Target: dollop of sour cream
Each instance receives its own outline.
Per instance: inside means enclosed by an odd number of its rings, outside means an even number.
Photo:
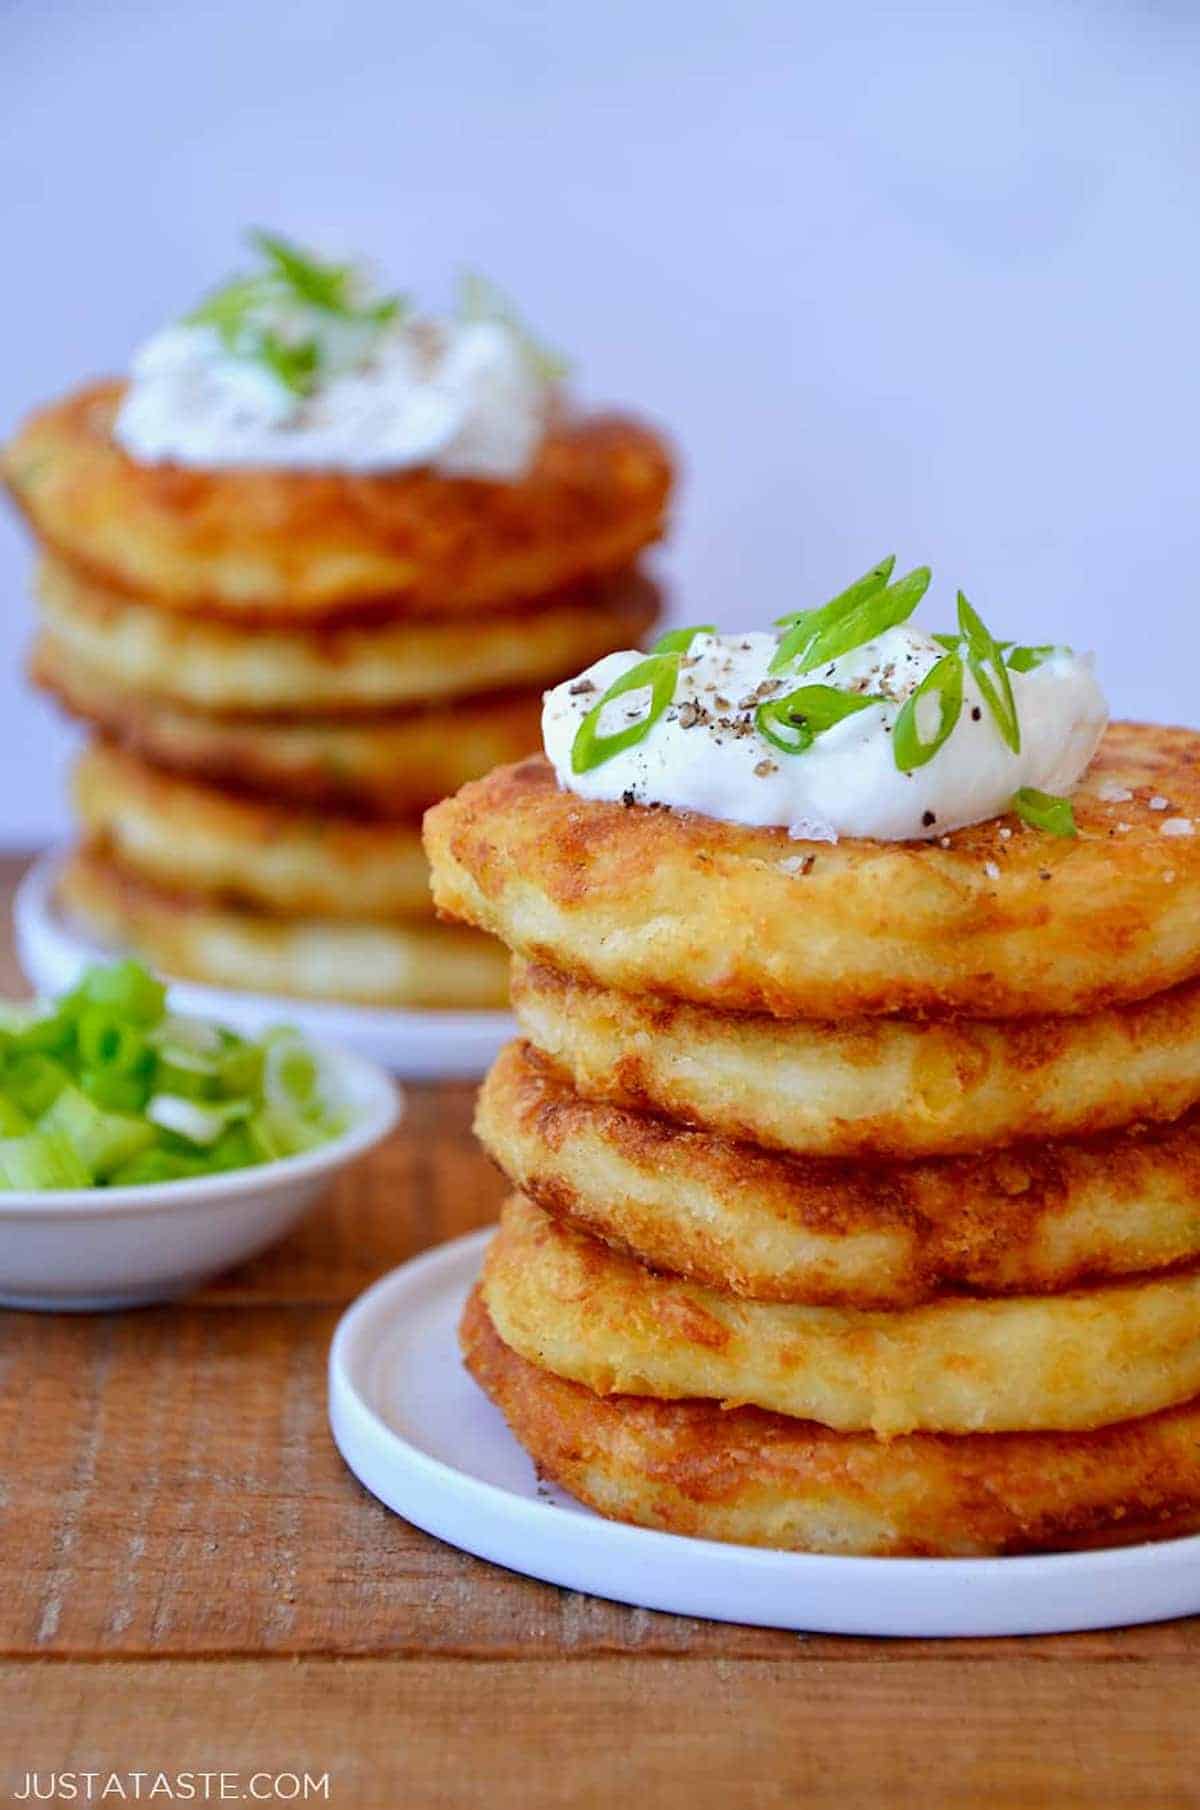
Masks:
[[[646,656],[632,651],[614,652],[544,696],[544,746],[561,786],[584,798],[676,807],[751,826],[785,826],[794,838],[830,842],[842,836],[891,840],[927,840],[1006,812],[1017,789],[1028,786],[1059,795],[1071,792],[1094,754],[1109,717],[1090,657],[1058,649],[1030,672],[1009,672],[1020,728],[1021,752],[1010,751],[969,669],[964,674],[962,712],[952,734],[925,765],[904,773],[894,762],[892,735],[901,706],[946,651],[930,636],[904,625],[800,678],[768,673],[779,639],[771,633],[699,634],[682,660],[673,701],[641,741],[582,773],[572,772],[572,747],[582,719],[613,683]],[[813,683],[886,697],[819,734],[804,753],[785,754],[755,728],[754,711],[762,700]],[[650,688],[628,691],[606,704],[598,728],[604,736],[628,727],[650,713]]]
[[[429,465],[446,474],[505,481],[522,477],[534,458],[551,413],[554,391],[517,331],[504,321],[402,320],[367,334],[352,325],[282,310],[273,324],[296,343],[304,336],[321,346],[320,376],[309,394],[298,395],[261,363],[231,355],[215,326],[185,321],[156,333],[135,355],[129,384],[113,426],[116,439],[131,456],[145,463],[171,463],[202,468],[255,467],[377,472]]]

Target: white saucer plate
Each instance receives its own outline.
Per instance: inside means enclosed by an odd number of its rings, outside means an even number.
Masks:
[[[338,1325],[329,1360],[329,1406],[334,1439],[348,1466],[374,1495],[407,1520],[465,1551],[544,1581],[638,1606],[711,1619],[815,1632],[902,1637],[967,1637],[1039,1634],[1150,1622],[1200,1612],[1200,1537],[1110,1550],[992,1559],[870,1559],[787,1553],[694,1540],[606,1521],[536,1478],[531,1462],[460,1363],[456,1325],[490,1233],[483,1232],[440,1247],[391,1272],[354,1303]]]
[[[182,980],[171,981],[171,1003],[175,1009],[215,1019],[253,1036],[286,1021],[315,1042],[333,1043],[376,1062],[402,1078],[414,1081],[479,1077],[503,1045],[515,1035],[515,1023],[508,1011],[408,1010],[371,1007],[228,990]],[[113,959],[120,951],[104,944],[71,920],[54,896],[61,851],[49,851],[24,876],[14,902],[14,928],[20,965],[34,991],[48,996],[70,988],[88,965]]]

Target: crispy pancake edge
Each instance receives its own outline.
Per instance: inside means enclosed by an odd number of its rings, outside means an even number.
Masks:
[[[482,1085],[474,1131],[513,1186],[550,1213],[654,1268],[747,1299],[871,1308],[906,1308],[958,1291],[988,1295],[1053,1293],[1090,1283],[1182,1267],[1200,1261],[1200,1113],[1154,1132],[1111,1134],[1090,1142],[1031,1145],[977,1157],[928,1159],[904,1165],[783,1155],[618,1107],[582,1100],[529,1045],[513,1043],[500,1054]]]
[[[440,912],[487,929],[526,957],[631,993],[665,995],[723,1009],[828,1020],[863,1015],[1015,1017],[1091,1011],[1154,994],[1200,974],[1200,834],[1164,838],[1161,825],[1174,815],[1200,820],[1200,733],[1119,723],[1111,727],[1074,800],[1080,836],[1066,840],[999,818],[931,844],[843,841],[835,846],[797,842],[784,831],[755,829],[682,812],[586,801],[558,788],[551,766],[540,757],[497,771],[426,813],[425,832]],[[1100,794],[1120,783],[1134,792],[1129,802],[1107,803]]]
[[[1063,1550],[1174,1537],[1200,1528],[1200,1406],[1193,1402],[1159,1415],[1087,1434],[912,1435],[887,1443],[748,1408],[724,1409],[703,1401],[660,1402],[629,1396],[603,1397],[531,1364],[502,1343],[477,1289],[468,1300],[459,1334],[465,1365],[533,1459],[538,1470],[606,1517],[681,1535],[766,1547],[878,1556],[963,1556]]]
[[[96,586],[60,562],[44,559],[34,583],[42,620],[56,641],[105,681],[197,710],[227,715],[345,718],[401,707],[448,702],[550,682],[618,647],[635,645],[655,620],[660,598],[656,585],[639,572],[623,571],[598,584],[590,602],[561,598],[490,616],[335,626],[248,628],[240,623],[169,612]]]
[[[918,1430],[949,1432],[1082,1431],[1159,1411],[1200,1394],[1200,1270],[1102,1285],[1065,1294],[984,1299],[945,1296],[906,1310],[882,1311],[750,1301],[649,1269],[515,1195],[506,1205],[485,1261],[482,1287],[489,1314],[503,1340],[529,1360],[602,1393],[638,1394],[670,1399],[695,1397],[759,1407],[834,1427],[889,1437]]]
[[[77,759],[71,784],[77,817],[88,844],[109,849],[118,863],[156,886],[187,891],[229,909],[260,911],[287,917],[324,916],[365,921],[432,917],[427,865],[416,823],[344,819],[229,791],[154,767],[111,744],[94,740]]]
[[[627,563],[663,533],[672,480],[672,457],[662,436],[635,418],[613,414],[570,417],[551,428],[530,471],[516,484],[447,477],[427,468],[376,474],[255,469],[215,470],[136,462],[117,445],[110,430],[125,385],[107,379],[86,386],[29,416],[0,457],[0,470],[38,539],[103,582],[173,610],[223,614],[249,622],[327,620],[417,614],[467,615],[541,595]]]
[[[131,951],[167,975],[253,992],[367,1005],[443,1009],[492,1009],[507,1004],[507,974],[503,952],[484,936],[421,920],[369,923],[321,919],[288,919],[218,908],[196,897],[150,886],[104,854],[82,847],[69,857],[60,874],[59,897],[69,912],[110,947]]]
[[[179,774],[312,810],[325,809],[389,821],[415,819],[429,805],[498,764],[521,757],[539,744],[542,698],[539,689],[487,695],[349,719],[295,718],[275,719],[231,718],[193,710],[126,687],[98,673],[44,631],[35,642],[28,664],[31,680],[66,711],[140,758]]]
[[[560,1069],[581,1096],[669,1118],[771,1148],[834,1158],[901,1159],[958,1154],[1048,1139],[1091,1136],[1144,1120],[1171,1121],[1200,1102],[1200,981],[1188,982],[1143,1001],[1084,1015],[989,1021],[951,1018],[913,1022],[880,1016],[832,1022],[747,1015],[603,988],[518,957],[513,961],[512,1000],[522,1033]]]

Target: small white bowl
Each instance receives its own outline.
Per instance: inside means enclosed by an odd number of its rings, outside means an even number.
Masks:
[[[402,1099],[388,1074],[365,1058],[322,1045],[317,1047],[334,1089],[353,1117],[349,1130],[305,1155],[209,1176],[120,1188],[0,1192],[0,1306],[43,1311],[89,1312],[121,1309],[174,1298],[265,1249],[291,1229],[339,1171],[379,1143],[397,1123]]]

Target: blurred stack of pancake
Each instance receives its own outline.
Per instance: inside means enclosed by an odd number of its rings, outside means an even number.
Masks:
[[[477,931],[435,923],[418,828],[422,809],[448,791],[537,745],[541,689],[611,649],[636,645],[658,615],[655,587],[636,562],[663,529],[672,473],[662,441],[637,423],[617,416],[565,417],[551,425],[531,469],[515,483],[453,477],[422,469],[371,474],[144,465],[123,452],[111,433],[123,386],[105,382],[34,415],[4,454],[4,473],[43,550],[36,586],[43,625],[30,662],[34,679],[95,731],[75,778],[80,840],[61,877],[62,899],[86,925],[170,973],[224,986],[381,1005],[483,1007],[504,1002],[507,970],[501,950]]]
[[[514,1002],[526,1039],[502,1053],[480,1094],[477,1131],[516,1187],[462,1325],[465,1360],[545,1474],[606,1515],[681,1533],[767,1546],[862,1554],[981,1554],[1131,1542],[1200,1528],[1200,834],[1200,735],[1115,725],[1074,800],[1078,837],[1059,840],[1007,816],[929,843],[813,842],[680,812],[586,801],[558,789],[548,763],[532,760],[470,785],[425,820],[436,899],[447,915],[500,935],[515,952]]]

